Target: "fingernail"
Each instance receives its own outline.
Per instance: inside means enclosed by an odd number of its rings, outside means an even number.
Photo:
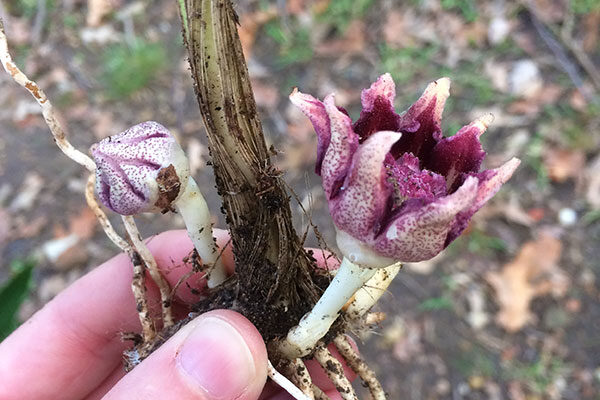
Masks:
[[[178,356],[178,364],[192,385],[198,385],[212,399],[231,399],[239,397],[246,389],[254,378],[256,372],[253,357],[244,339],[236,329],[224,320],[213,317],[204,317],[188,336],[181,347]]]

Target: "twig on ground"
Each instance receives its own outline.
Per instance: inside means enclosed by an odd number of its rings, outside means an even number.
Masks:
[[[576,65],[572,62],[563,46],[554,36],[560,37],[565,46],[572,52],[579,64],[590,77],[597,90],[600,90],[600,73],[590,60],[586,53],[573,42],[572,38],[564,34],[560,35],[551,27],[544,23],[535,5],[531,1],[525,0],[518,1],[529,11],[533,25],[539,35],[553,53],[561,67],[567,74],[575,86],[582,94],[585,98],[589,100],[592,94],[583,84],[583,80]]]
[[[305,394],[289,380],[284,376],[276,370],[270,361],[268,361],[268,367],[267,372],[269,377],[276,383],[285,390],[293,397],[298,400],[313,400]]]
[[[597,90],[600,90],[600,72],[588,55],[578,43],[574,41],[572,34],[574,16],[570,12],[567,17],[567,22],[564,23],[564,29],[561,30],[561,37],[566,46],[574,55],[581,66],[591,78],[593,83]]]
[[[47,0],[37,0],[37,12],[35,17],[34,24],[31,30],[31,36],[30,43],[35,44],[39,43],[44,26],[44,23],[46,19],[47,13]]]
[[[65,132],[56,116],[55,110],[42,89],[35,82],[30,80],[16,65],[13,61],[8,49],[7,39],[4,30],[2,20],[0,20],[0,61],[7,72],[17,83],[29,91],[41,107],[43,116],[53,136],[56,143],[63,153],[79,164],[82,165],[91,172],[95,172],[95,163],[89,156],[74,148],[66,138]]]
[[[329,351],[322,342],[319,343],[314,352],[314,358],[321,366],[340,394],[343,400],[359,400],[348,378],[345,376],[343,366]]]
[[[334,342],[338,350],[351,368],[361,379],[369,389],[372,396],[373,400],[386,400],[386,395],[374,372],[362,359],[357,353],[344,335],[340,335],[334,338]]]
[[[161,298],[161,304],[164,327],[172,326],[174,323],[171,306],[171,291],[167,282],[160,272],[155,259],[143,241],[142,241],[134,219],[132,216],[122,216],[123,222],[132,242],[133,246],[147,267],[151,277],[156,284],[158,286]]]

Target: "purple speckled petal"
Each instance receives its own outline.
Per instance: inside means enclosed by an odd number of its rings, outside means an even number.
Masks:
[[[369,89],[364,89],[361,94],[362,110],[359,118],[355,123],[353,127],[357,135],[359,135],[361,142],[365,140],[374,133],[380,131],[398,131],[400,116],[394,111],[395,85],[390,74],[387,73],[379,77],[377,81],[373,83]]]
[[[444,138],[441,132],[441,116],[449,93],[450,79],[442,78],[428,85],[421,97],[406,111],[399,116],[394,110],[395,86],[389,74],[384,74],[361,94],[362,110],[359,118],[353,125],[346,111],[336,107],[331,94],[322,102],[310,96],[294,91],[290,97],[312,121],[319,138],[317,173],[321,174],[331,214],[338,231],[337,237],[340,248],[353,256],[358,252],[365,252],[364,263],[385,263],[391,260],[413,262],[429,259],[437,254],[464,230],[473,214],[489,200],[510,177],[520,162],[514,159],[497,169],[479,172],[485,154],[479,139],[491,121],[490,115],[463,127],[454,137]]]
[[[352,129],[352,125],[350,117],[336,107],[333,95],[329,95],[324,100],[325,108],[329,117],[331,132],[330,142],[324,155],[321,170],[323,185],[328,200],[334,198],[339,195],[338,194],[350,167],[354,153],[358,147],[358,137]]]
[[[462,182],[459,178],[463,174],[474,173],[478,172],[486,153],[483,149],[479,139],[486,129],[493,118],[489,115],[481,118],[462,128],[452,137],[444,138],[437,143],[433,149],[430,156],[422,162],[425,168],[443,175],[446,179],[449,194],[455,191]]]
[[[134,126],[124,132],[104,139],[90,148],[96,164],[96,188],[100,201],[108,208],[122,215],[133,215],[153,209],[158,196],[158,188],[156,179],[160,170],[173,164],[179,176],[186,179],[189,173],[189,168],[185,155],[176,140],[164,126],[152,121],[148,121]]]
[[[467,179],[471,179],[471,177],[477,177],[479,181],[476,198],[470,208],[458,214],[452,228],[448,234],[445,245],[446,246],[458,237],[466,228],[472,216],[489,200],[498,192],[502,185],[508,181],[520,164],[520,159],[513,158],[497,169],[486,170],[476,174],[471,174]]]
[[[391,188],[387,181],[387,173],[384,163],[391,147],[400,137],[400,133],[389,131],[382,131],[374,134],[361,145],[354,156],[350,172],[338,197],[329,202],[331,215],[337,227],[356,238],[372,237],[376,228],[386,212],[391,193]]]
[[[392,148],[392,153],[396,159],[403,154],[409,152],[421,159],[430,152],[435,145],[441,138],[441,118],[444,106],[449,94],[450,78],[441,78],[429,84],[420,98],[407,110],[400,116],[399,125],[399,129],[403,134],[402,139]]]
[[[393,178],[392,186],[394,187],[397,198],[396,203],[399,204],[407,199],[415,198],[419,199],[432,200],[446,195],[446,181],[443,176],[428,170],[420,170],[418,158],[409,153],[405,153],[399,159],[394,161],[391,167],[391,171]]]
[[[321,175],[321,168],[324,156],[330,142],[331,134],[329,118],[324,103],[310,95],[299,92],[295,87],[289,97],[291,102],[298,107],[310,120],[317,134],[318,141],[317,150],[317,157],[315,171],[318,175]]]
[[[460,212],[471,207],[477,195],[478,179],[474,177],[468,177],[465,182],[455,193],[438,199],[426,205],[413,208],[406,212],[401,212],[385,231],[378,236],[372,244],[374,249],[381,255],[405,262],[416,262],[430,259],[439,253],[444,247],[447,235],[452,226],[452,222]]]

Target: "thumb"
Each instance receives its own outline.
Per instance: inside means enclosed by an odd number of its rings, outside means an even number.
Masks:
[[[235,312],[227,310],[217,310],[203,314],[190,322],[116,384],[103,399],[132,399],[223,400],[257,400],[267,379],[267,354],[263,340],[254,326],[243,316]]]

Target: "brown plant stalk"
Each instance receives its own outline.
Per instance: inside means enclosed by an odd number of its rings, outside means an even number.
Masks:
[[[184,41],[188,51],[195,91],[206,129],[218,191],[223,201],[223,209],[230,230],[236,262],[236,298],[231,307],[241,312],[254,323],[267,341],[284,335],[318,299],[319,291],[312,279],[313,261],[306,253],[293,227],[288,195],[279,172],[271,163],[271,153],[265,143],[237,30],[238,19],[229,0],[182,0],[178,3],[183,21]]]

